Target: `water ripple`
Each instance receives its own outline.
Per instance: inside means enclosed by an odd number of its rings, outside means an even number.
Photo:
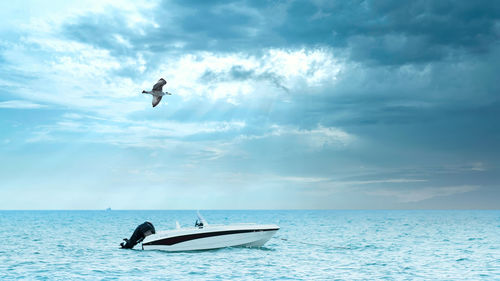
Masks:
[[[208,251],[169,253],[158,251],[126,250],[119,249],[118,245],[122,238],[130,236],[136,226],[146,220],[152,221],[157,229],[172,229],[176,220],[186,225],[191,225],[195,212],[185,211],[1,211],[0,233],[3,239],[0,255],[0,280],[26,279],[45,280],[229,280],[371,280],[375,279],[406,280],[420,279],[491,280],[500,279],[500,240],[500,211],[207,211],[203,213],[208,220],[217,223],[226,223],[247,221],[278,224],[282,229],[261,249],[231,248]]]

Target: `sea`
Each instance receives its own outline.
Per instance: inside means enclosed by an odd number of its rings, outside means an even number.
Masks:
[[[146,221],[152,222],[157,230],[174,229],[176,220],[183,226],[193,226],[196,218],[196,211],[157,210],[143,211],[102,210],[98,211],[0,211],[0,280],[500,280],[500,210],[486,211],[397,210],[355,211],[327,210],[209,210],[200,212],[209,223],[224,224],[243,222],[252,222],[266,224],[277,224],[281,229],[261,248],[227,248],[215,250],[187,252],[142,251],[140,245],[132,250],[120,249],[119,244],[123,238],[130,237],[136,226]]]

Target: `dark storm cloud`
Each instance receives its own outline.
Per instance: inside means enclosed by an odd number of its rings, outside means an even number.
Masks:
[[[203,178],[202,186],[219,172],[250,173],[256,179],[271,174],[284,179],[280,184],[293,192],[302,177],[304,190],[320,194],[306,207],[393,208],[431,208],[498,207],[500,172],[500,82],[500,22],[499,1],[409,1],[327,1],[203,1],[159,1],[157,7],[119,8],[111,6],[100,13],[72,12],[60,26],[39,29],[33,22],[20,29],[16,27],[0,41],[0,83],[4,92],[1,100],[19,102],[25,98],[35,105],[48,105],[43,109],[26,112],[7,109],[0,111],[3,132],[0,149],[8,152],[16,170],[23,171],[26,163],[46,155],[46,159],[79,145],[70,158],[88,160],[91,170],[97,160],[119,158],[117,165],[106,164],[102,171],[128,161],[133,171],[145,161],[162,163],[167,159],[172,173],[181,174],[193,167],[186,175]],[[169,87],[175,94],[162,101],[163,108],[150,110],[150,100],[133,91],[159,73],[169,80]],[[354,199],[358,194],[369,194],[374,206]],[[20,162],[17,152],[21,150],[35,156]],[[60,17],[47,14],[38,20],[48,23]],[[408,192],[422,189],[418,198],[408,198]],[[143,145],[121,151],[121,144],[139,144]],[[160,148],[151,155],[149,139]],[[197,123],[203,128],[197,133],[184,135],[184,131],[197,130]],[[180,141],[179,145],[161,141],[170,138]],[[113,181],[103,176],[102,188]],[[391,197],[407,201],[396,206]],[[106,89],[121,81],[123,88]],[[223,189],[235,186],[217,181]],[[336,195],[323,197],[323,190]],[[282,193],[271,189],[278,199]],[[96,118],[83,117],[91,112]],[[60,141],[69,149],[51,141]],[[71,169],[58,174],[72,174]],[[346,202],[335,206],[334,200]],[[10,182],[19,182],[15,175]]]
[[[230,118],[247,121],[247,128],[258,134],[259,128],[277,124],[309,129],[322,125],[341,128],[363,140],[363,145],[354,150],[314,156],[303,161],[313,172],[336,163],[337,167],[374,166],[384,169],[419,166],[420,170],[462,161],[480,161],[494,168],[498,163],[499,130],[494,120],[500,120],[498,93],[500,88],[497,77],[500,63],[499,41],[500,29],[500,1],[407,1],[264,1],[214,2],[202,1],[162,2],[158,8],[142,16],[153,20],[158,26],[142,25],[143,33],[127,26],[125,15],[117,14],[109,16],[89,15],[63,27],[65,36],[108,50],[116,56],[137,56],[137,52],[144,54],[148,67],[154,68],[162,55],[176,52],[183,54],[199,51],[244,53],[257,56],[264,48],[324,48],[345,56],[346,67],[341,71],[336,82],[314,89],[290,90],[276,73],[260,72],[237,65],[228,66],[225,70],[208,70],[198,79],[206,84],[230,81],[267,81],[290,96],[288,102],[273,102],[271,97],[262,97],[257,103],[245,103],[245,110],[221,102],[217,103],[218,118]],[[273,149],[281,146],[282,142],[275,146],[270,142],[246,148],[248,152],[266,145]],[[112,37],[117,34],[131,43],[127,49]],[[189,110],[172,117],[182,120],[193,113]],[[204,120],[211,116],[196,116]],[[480,186],[487,182],[476,181]]]
[[[287,17],[283,25],[277,27],[278,33],[283,35],[291,43],[321,43],[333,46],[352,48],[352,58],[358,60],[366,60],[384,64],[399,64],[432,61],[444,58],[453,50],[461,50],[467,53],[478,53],[488,51],[492,44],[498,41],[498,20],[500,16],[500,3],[492,1],[481,1],[477,2],[463,1],[350,1],[326,2],[320,5],[316,5],[310,2],[293,1],[287,8]]]
[[[135,51],[149,51],[157,53],[176,51],[171,42],[180,42],[184,51],[206,50],[216,52],[239,51],[257,51],[262,48],[277,47],[327,46],[351,50],[351,59],[375,64],[392,65],[429,62],[466,54],[478,54],[488,52],[499,40],[500,1],[418,1],[406,2],[387,0],[383,1],[327,1],[323,2],[299,1],[240,1],[236,2],[202,1],[164,1],[157,8],[144,14],[146,18],[154,20],[160,27],[143,26],[144,34],[128,27],[124,14],[105,15],[89,14],[64,27],[64,33],[71,38],[107,49],[118,55],[130,55]],[[126,49],[113,38],[116,33],[131,42],[132,49]]]
[[[205,71],[205,73],[200,77],[200,81],[204,83],[222,82],[231,81],[246,81],[250,80],[257,81],[268,81],[277,88],[284,90],[286,92],[290,91],[283,83],[284,78],[274,73],[270,72],[256,73],[255,70],[249,70],[240,65],[234,65],[227,71],[221,71],[217,72],[210,70]]]
[[[419,1],[405,2],[387,1],[238,1],[165,1],[150,11],[144,11],[143,16],[159,25],[143,24],[138,28],[127,25],[127,15],[122,13],[88,14],[62,27],[64,34],[72,39],[109,50],[113,55],[137,57],[138,52],[143,55],[149,69],[154,69],[164,54],[173,52],[186,53],[198,51],[253,53],[257,55],[261,47],[304,47],[330,46],[333,50],[346,49],[350,59],[366,63],[361,67],[344,70],[334,87],[326,86],[316,91],[323,93],[312,98],[307,95],[295,95],[291,104],[274,105],[276,121],[310,127],[320,123],[331,125],[367,125],[420,123],[437,118],[445,118],[449,108],[481,108],[495,104],[500,87],[496,77],[500,60],[498,49],[500,30],[500,1]],[[220,71],[207,70],[199,79],[206,84],[229,81],[268,81],[277,88],[289,92],[281,77],[271,72],[258,73],[254,70],[235,65]],[[136,69],[121,69],[119,75],[138,75]],[[131,44],[127,47],[116,40],[117,34]],[[409,69],[398,66],[411,65]],[[294,115],[287,114],[293,108]]]
[[[114,55],[130,55],[137,51],[148,51],[154,53],[176,52],[177,48],[173,44],[178,43],[182,45],[182,50],[213,50],[217,51],[240,50],[252,39],[249,35],[256,27],[255,15],[250,15],[244,8],[239,9],[237,5],[219,4],[215,2],[202,5],[198,3],[191,8],[187,2],[181,6],[174,3],[161,3],[154,11],[145,12],[144,17],[152,20],[158,25],[146,24],[140,28],[129,26],[126,13],[121,12],[102,14],[89,14],[78,18],[73,22],[64,26],[62,31],[67,37],[99,47],[110,50]],[[115,39],[116,34],[129,41],[131,45],[128,49]]]

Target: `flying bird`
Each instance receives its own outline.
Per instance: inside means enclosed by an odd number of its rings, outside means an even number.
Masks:
[[[167,95],[172,95],[171,93],[162,91],[163,86],[167,84],[167,81],[162,78],[160,78],[158,82],[154,85],[151,91],[147,91],[143,90],[142,93],[145,94],[150,94],[153,96],[152,105],[154,107],[159,104],[162,98],[162,96]]]

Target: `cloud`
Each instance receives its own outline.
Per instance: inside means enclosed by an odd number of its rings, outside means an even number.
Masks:
[[[368,185],[372,184],[391,183],[410,183],[427,182],[427,180],[423,179],[413,179],[398,178],[394,179],[387,179],[367,180],[351,181],[347,181],[341,182],[342,184],[347,185]]]
[[[279,95],[293,94],[305,87],[315,87],[325,84],[330,84],[336,80],[336,76],[342,68],[342,64],[336,59],[331,50],[323,49],[303,50],[270,49],[264,51],[260,56],[250,55],[242,53],[221,54],[205,52],[182,56],[165,62],[166,65],[176,65],[175,71],[171,71],[168,75],[178,86],[174,90],[180,95],[185,97],[198,96],[203,96],[213,100],[222,99],[237,105],[247,98],[256,97],[265,99]]]
[[[351,144],[356,138],[355,136],[344,131],[338,128],[330,127],[324,127],[320,125],[317,128],[308,130],[278,126],[273,126],[273,131],[271,134],[274,136],[297,136],[303,138],[308,145],[313,148],[318,149],[329,146],[345,146]]]
[[[440,173],[449,174],[460,174],[466,172],[481,172],[488,171],[491,167],[487,167],[484,163],[480,162],[471,162],[469,163],[450,164],[440,167],[436,168],[436,172]]]
[[[332,46],[351,49],[351,58],[358,61],[387,65],[398,65],[412,63],[423,63],[442,60],[454,55],[464,53],[480,53],[490,51],[498,40],[496,33],[496,24],[500,11],[500,4],[486,1],[473,4],[467,1],[442,1],[438,2],[416,1],[405,3],[398,1],[388,1],[366,2],[354,1],[346,3],[341,1],[320,2],[294,1],[286,4],[286,16],[282,23],[272,27],[289,43],[299,44],[306,42],[310,44],[319,43]]]
[[[94,144],[114,146],[120,148],[132,148],[152,150],[163,153],[168,153],[169,161],[173,163],[177,161],[182,165],[189,164],[196,164],[202,161],[213,161],[225,156],[235,153],[231,138],[245,128],[245,123],[237,121],[229,122],[224,121],[216,122],[204,122],[198,123],[194,122],[156,121],[110,120],[77,114],[64,114],[67,120],[62,120],[54,124],[36,126],[24,141],[31,144],[38,143],[68,143],[85,145]]]
[[[101,44],[90,44],[84,40],[73,40],[55,35],[53,30],[26,35],[23,41],[14,45],[6,43],[3,53],[6,58],[4,65],[10,76],[17,75],[21,78],[4,81],[12,93],[26,99],[56,105],[56,107],[66,106],[76,109],[92,111],[104,116],[123,116],[143,109],[143,101],[139,101],[141,90],[149,88],[160,77],[167,77],[169,91],[185,99],[189,99],[193,97],[212,100],[222,100],[238,106],[249,99],[260,98],[268,99],[278,97],[289,101],[291,95],[309,88],[319,88],[326,84],[334,83],[338,74],[342,69],[342,61],[328,48],[302,49],[264,49],[260,54],[236,53],[220,53],[204,51],[195,51],[191,53],[175,54],[159,51],[156,56],[144,51],[133,51],[125,57],[117,54],[108,46]],[[111,34],[112,40],[121,46],[126,42],[126,49],[133,49],[133,43],[120,34]],[[26,61],[30,61],[30,67],[18,67]]]
[[[198,122],[156,121],[136,121],[128,119],[109,119],[73,113],[63,113],[64,119],[55,124],[39,126],[33,130],[32,135],[26,141],[31,142],[41,142],[46,141],[55,142],[69,138],[75,138],[74,142],[84,142],[110,144],[120,146],[167,149],[177,146],[189,146],[193,147],[192,155],[209,155],[221,155],[229,153],[241,153],[242,146],[250,144],[256,140],[286,140],[290,145],[308,148],[312,151],[319,151],[330,148],[340,149],[350,145],[356,140],[355,136],[346,132],[339,128],[318,126],[312,129],[300,129],[295,127],[274,125],[260,127],[258,131],[254,131],[255,127],[248,127],[245,121],[220,121]]]
[[[311,184],[328,181],[329,179],[330,178],[318,177],[309,177],[289,176],[280,176],[282,177],[277,177],[281,180],[282,180],[294,183],[298,183]]]
[[[453,186],[433,187],[405,188],[383,189],[378,189],[374,191],[369,191],[365,193],[376,196],[392,197],[396,198],[400,202],[405,203],[414,202],[418,202],[430,199],[437,197],[442,197],[449,196],[457,194],[465,193],[474,191],[479,189],[479,186],[471,185],[463,185],[459,186]]]
[[[0,108],[45,108],[17,114],[12,110],[0,111],[2,138],[11,140],[7,149],[22,148],[24,153],[42,154],[54,147],[82,145],[75,158],[97,151],[95,158],[118,150],[133,168],[153,159],[177,164],[171,173],[196,170],[202,183],[208,175],[226,175],[250,186],[253,178],[262,177],[262,187],[268,179],[274,189],[283,186],[309,190],[311,194],[330,194],[334,191],[380,191],[383,196],[370,197],[384,201],[395,198],[401,201],[424,200],[430,196],[446,198],[446,194],[498,182],[498,126],[494,120],[500,120],[498,69],[500,62],[499,33],[499,4],[494,2],[446,1],[435,2],[367,1],[169,1],[150,2],[67,3],[51,7],[32,3],[30,12],[21,18],[15,8],[3,13],[0,46],[0,86],[4,93]],[[167,90],[175,94],[164,98],[159,106],[151,110],[151,97],[139,93],[144,89],[149,89],[160,76],[168,79]],[[217,178],[213,187],[226,184]],[[201,165],[201,161],[217,161],[207,165]]]
[[[144,147],[153,147],[163,140],[179,140],[197,136],[238,131],[245,127],[245,123],[236,121],[232,122],[209,122],[197,123],[166,121],[159,122],[151,121],[115,120],[98,118],[76,114],[63,114],[66,120],[62,120],[53,125],[40,126],[34,133],[38,135],[52,136],[51,140],[57,139],[57,135],[72,133],[82,134],[88,136],[84,140],[93,142],[114,143],[122,145],[126,145]]]
[[[422,0],[409,3],[389,0],[373,2],[354,1],[347,3],[340,1],[293,1],[273,3],[259,1],[213,2],[208,3],[192,2],[165,1],[153,9],[143,9],[140,18],[151,19],[151,24],[141,25],[141,32],[128,27],[126,14],[121,13],[103,14],[87,14],[64,26],[64,33],[67,37],[109,50],[120,55],[132,54],[111,36],[111,31],[130,42],[136,52],[157,52],[165,50],[165,46],[173,52],[182,51],[237,52],[273,48],[298,48],[319,46],[350,50],[350,58],[357,61],[386,65],[398,65],[436,61],[459,56],[464,53],[482,53],[490,51],[497,40],[498,27],[497,20],[500,13],[500,6],[497,2],[485,1],[472,4],[467,1],[448,1],[430,2]]]
[[[356,141],[357,137],[339,128],[331,127],[324,127],[319,124],[316,128],[306,129],[301,129],[294,126],[285,126],[273,124],[266,128],[260,128],[260,134],[241,134],[235,138],[235,142],[250,142],[256,140],[280,140],[288,145],[293,147],[296,146],[307,148],[312,151],[320,151],[326,148],[342,148],[350,145]]]
[[[0,108],[17,109],[34,109],[43,108],[47,106],[41,104],[35,103],[29,101],[17,100],[9,100],[11,101],[6,101],[0,102]]]
[[[117,114],[126,115],[142,110],[142,103],[136,94],[161,77],[167,77],[171,91],[186,99],[193,97],[224,101],[236,105],[247,105],[252,98],[261,98],[271,103],[275,97],[282,101],[299,104],[300,109],[311,110],[325,118],[324,112],[335,110],[332,119],[341,116],[337,108],[349,104],[358,106],[355,111],[348,107],[347,119],[357,122],[410,122],[421,119],[418,111],[423,106],[428,108],[436,102],[447,103],[469,97],[471,92],[478,93],[473,102],[491,100],[491,89],[499,86],[485,74],[489,70],[475,60],[480,54],[493,54],[498,25],[493,23],[497,4],[491,4],[490,10],[463,2],[455,5],[418,2],[410,4],[417,21],[408,16],[407,5],[389,1],[378,3],[305,2],[299,1],[272,4],[242,2],[234,3],[205,3],[202,12],[192,4],[169,1],[147,5],[139,9],[132,3],[119,7],[111,3],[108,9],[97,9],[62,18],[43,29],[25,28],[20,35],[24,40],[15,44],[3,42],[4,68],[9,70],[9,75],[19,75],[17,82],[9,81],[10,90],[24,99],[97,112],[102,115]],[[211,16],[226,17],[224,26],[207,24],[203,21]],[[463,27],[466,20],[474,26],[448,32],[454,22]],[[229,28],[231,21],[236,23],[231,28],[254,31],[234,34]],[[457,51],[460,55],[441,65],[448,55]],[[455,77],[462,77],[453,88],[447,83]],[[34,63],[28,68],[18,68],[24,60]],[[312,115],[312,127],[322,122]],[[447,23],[435,28],[431,28],[435,21]],[[30,83],[20,77],[37,77],[41,74]],[[468,40],[474,34],[485,40]],[[481,74],[485,83],[474,83]],[[468,8],[474,11],[467,17],[463,14]],[[36,96],[26,95],[27,91],[38,91]],[[322,93],[310,99],[309,93]],[[204,26],[188,33],[195,26]]]
[[[395,178],[379,179],[365,180],[366,175],[365,175],[349,171],[348,174],[344,172],[329,177],[285,176],[278,177],[283,181],[287,181],[301,187],[302,190],[310,194],[325,195],[329,195],[340,192],[355,193],[364,193],[377,196],[389,196],[386,187],[395,186],[402,183],[412,187],[409,190],[419,186],[423,182],[428,182],[427,179]],[[352,177],[360,180],[346,180],[341,178]]]

